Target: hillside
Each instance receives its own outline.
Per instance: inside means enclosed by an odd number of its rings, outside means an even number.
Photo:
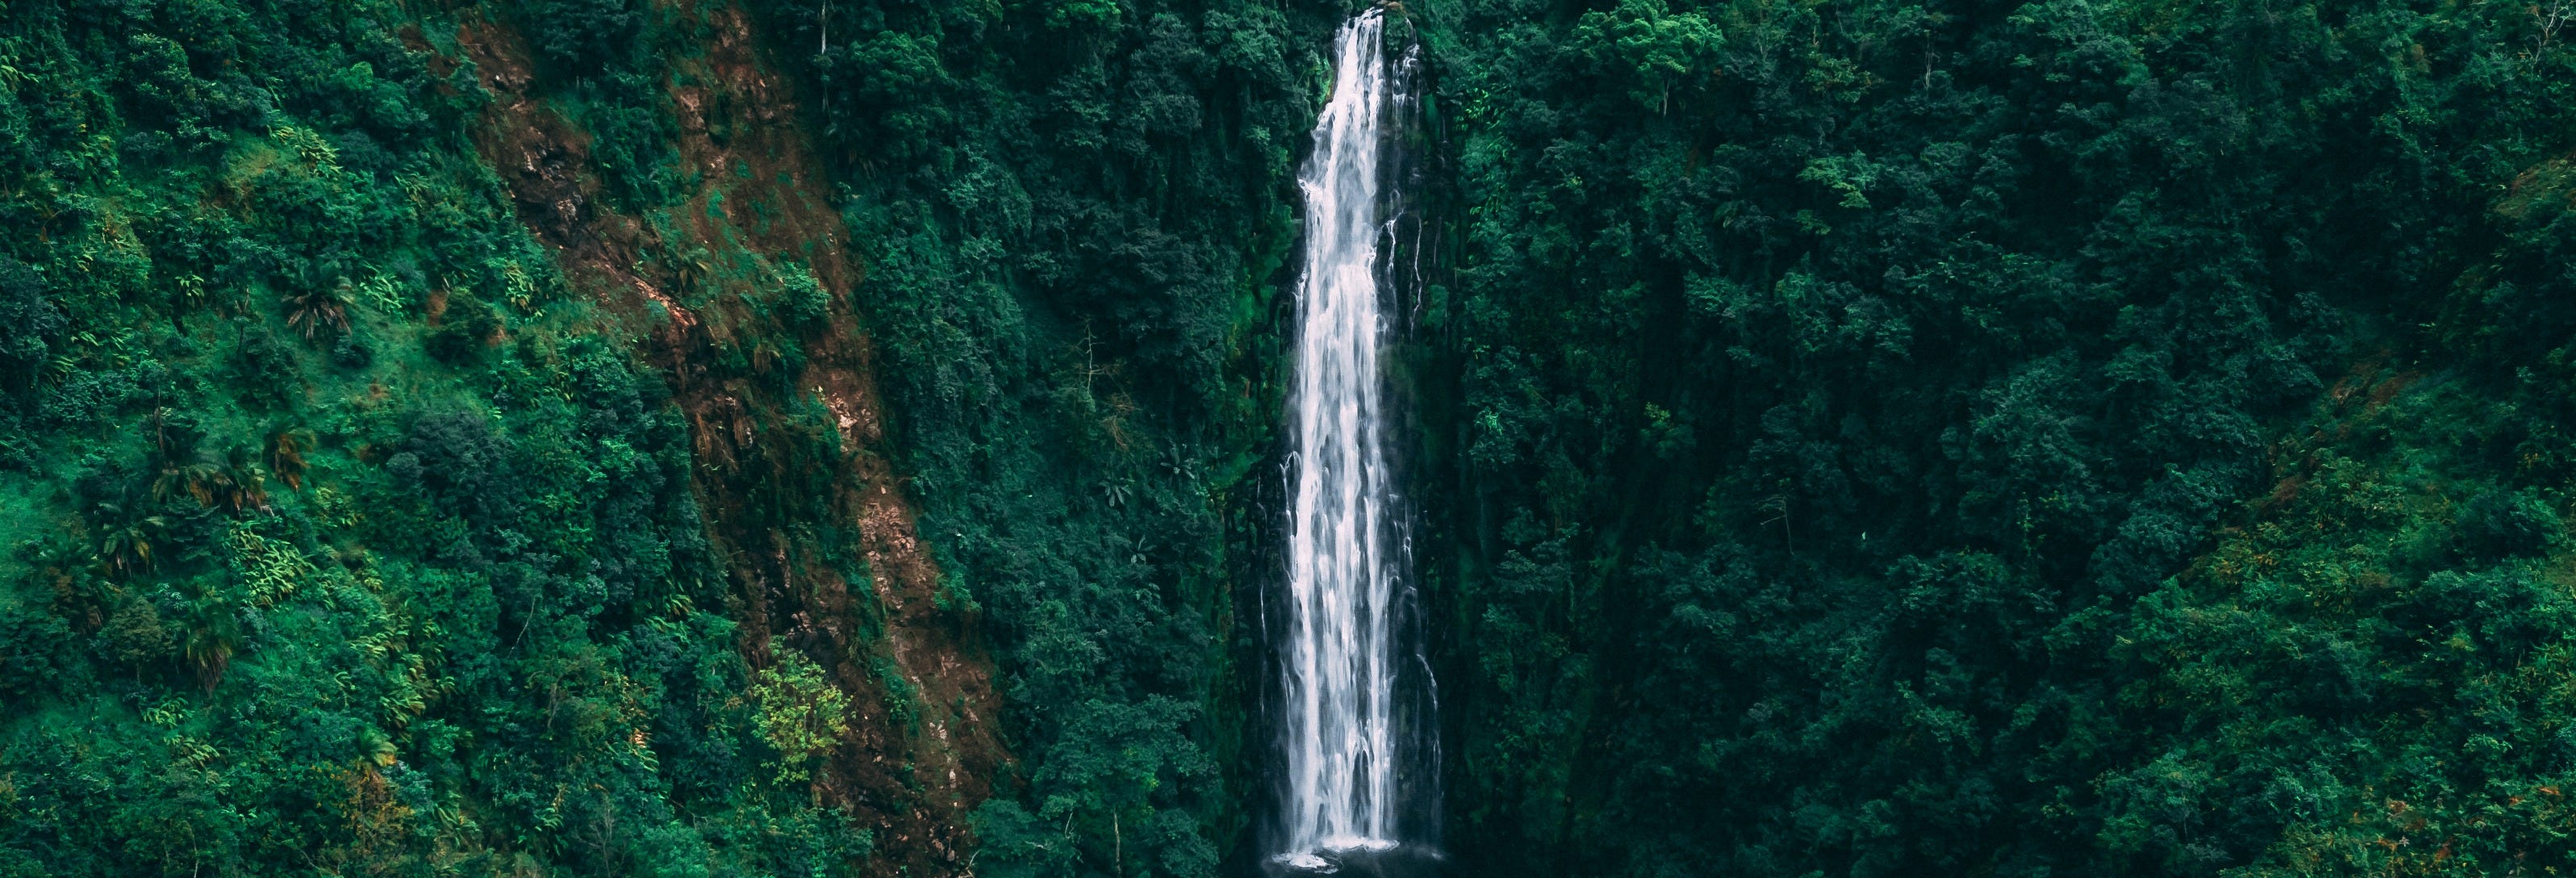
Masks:
[[[1271,875],[1279,763],[1278,688],[1302,167],[1333,78],[1329,41],[1359,6],[1096,0],[8,0],[0,38],[0,875]],[[2576,494],[2576,7],[2561,2],[1420,0],[1381,6],[1423,89],[1392,144],[1385,386],[1439,734],[1438,845],[1451,876],[2544,875],[2576,870]]]

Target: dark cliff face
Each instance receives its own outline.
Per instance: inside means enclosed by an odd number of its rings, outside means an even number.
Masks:
[[[1293,186],[1343,7],[1220,3],[18,1],[0,26],[0,874],[1203,875],[1258,871],[1252,821],[1266,787],[1260,599],[1276,574]],[[1389,8],[1429,61],[1395,256],[1411,277],[1388,360],[1439,700],[1449,874],[2537,874],[2569,864],[2568,545],[2572,56],[2557,5],[1439,2]]]

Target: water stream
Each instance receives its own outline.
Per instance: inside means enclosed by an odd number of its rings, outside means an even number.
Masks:
[[[1398,604],[1403,584],[1400,505],[1384,435],[1388,427],[1379,359],[1388,322],[1380,280],[1381,246],[1396,214],[1388,178],[1397,144],[1392,134],[1406,103],[1404,61],[1384,51],[1385,14],[1373,8],[1344,23],[1336,36],[1333,88],[1314,133],[1313,151],[1300,173],[1306,221],[1292,408],[1288,599],[1281,654],[1285,746],[1284,849],[1273,861],[1298,870],[1327,870],[1344,857],[1396,848],[1404,788],[1399,772],[1426,743],[1429,723],[1402,724],[1400,677],[1420,669]]]

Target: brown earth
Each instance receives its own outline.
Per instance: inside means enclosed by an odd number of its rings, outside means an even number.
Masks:
[[[861,271],[846,248],[850,235],[823,193],[829,190],[789,85],[774,73],[748,15],[734,6],[671,1],[712,35],[704,57],[680,61],[667,84],[687,200],[647,218],[624,215],[603,201],[587,134],[546,101],[524,40],[505,24],[479,19],[462,23],[457,37],[493,98],[477,128],[477,149],[506,182],[523,222],[554,252],[568,279],[638,337],[647,359],[666,373],[693,435],[696,485],[715,546],[728,562],[747,659],[764,668],[778,649],[797,649],[834,671],[838,684],[852,695],[851,730],[815,782],[815,794],[876,834],[870,875],[971,875],[969,816],[1007,756],[997,736],[998,699],[977,619],[938,605],[940,573],[919,533],[902,478],[890,464],[872,346],[848,303]],[[781,258],[804,264],[833,296],[825,326],[797,338],[808,360],[791,385],[796,396],[812,393],[831,415],[832,437],[800,434],[791,418],[798,400],[779,394],[777,336],[794,334],[747,305]],[[824,556],[833,534],[855,534],[840,551],[865,558],[866,591],[859,595]],[[883,661],[910,683],[912,721],[899,717],[876,667]],[[798,496],[819,475],[828,476],[828,498]]]

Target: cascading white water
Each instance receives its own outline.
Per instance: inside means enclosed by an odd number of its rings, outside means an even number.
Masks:
[[[1282,659],[1287,770],[1285,811],[1286,849],[1276,860],[1295,868],[1322,868],[1323,854],[1395,847],[1399,746],[1408,746],[1397,728],[1396,495],[1386,450],[1378,359],[1384,327],[1378,278],[1379,245],[1391,222],[1390,197],[1381,191],[1382,169],[1401,102],[1403,76],[1383,51],[1384,14],[1374,8],[1346,22],[1337,33],[1333,89],[1315,130],[1312,153],[1300,174],[1307,226],[1298,298],[1300,321],[1293,398],[1294,455],[1290,474],[1289,577],[1290,603]]]

